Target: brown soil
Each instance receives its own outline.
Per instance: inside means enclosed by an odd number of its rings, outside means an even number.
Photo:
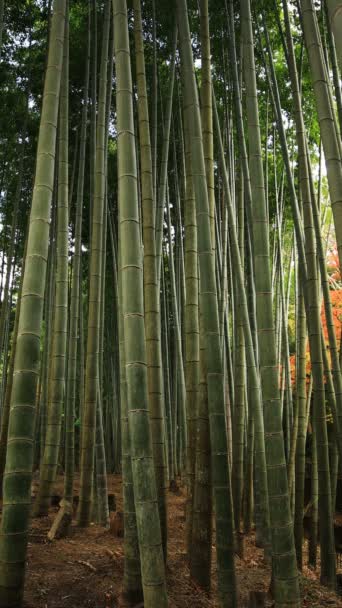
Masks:
[[[47,534],[57,510],[55,506],[47,517],[33,520],[29,542],[24,608],[116,608],[123,574],[123,539],[114,537],[110,532],[93,524],[87,529],[79,529],[74,524],[69,538],[51,542],[47,541]],[[215,608],[215,581],[211,596],[200,589],[190,580],[185,551],[185,523],[184,514],[185,492],[181,487],[177,494],[170,492],[168,497],[169,535],[167,577],[170,608]],[[269,567],[264,563],[262,551],[255,548],[253,534],[245,540],[244,559],[236,558],[241,608],[248,606],[249,591],[267,591],[269,583]],[[301,583],[303,598],[303,607],[318,608],[322,606],[342,607],[342,599],[319,585],[318,574],[306,568]],[[121,481],[118,476],[110,476],[108,482],[110,492],[115,492],[116,498],[117,510],[122,510]],[[57,491],[62,492],[63,485],[62,478],[57,485]],[[267,599],[267,606],[273,606],[272,599]],[[76,485],[76,493],[78,488],[78,479]],[[213,581],[215,576],[213,565]]]

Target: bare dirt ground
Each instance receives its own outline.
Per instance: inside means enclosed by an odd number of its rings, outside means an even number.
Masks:
[[[123,539],[115,537],[111,532],[93,524],[87,529],[80,529],[73,525],[70,537],[52,542],[47,541],[47,533],[50,528],[58,507],[51,509],[48,517],[32,520],[29,544],[24,608],[116,608],[123,574]],[[216,608],[214,581],[212,595],[207,594],[190,580],[185,551],[185,520],[184,515],[185,491],[181,488],[178,494],[169,493],[168,498],[169,538],[167,579],[170,608]],[[250,535],[245,542],[244,559],[236,558],[240,600],[239,605],[243,608],[248,606],[249,591],[267,591],[269,584],[269,567],[265,564],[262,551],[254,547],[254,536]],[[318,608],[325,606],[332,608],[342,607],[342,599],[319,585],[319,574],[306,568],[301,578],[302,600],[303,607]],[[122,511],[121,481],[119,476],[108,476],[108,492],[115,492],[117,509]],[[61,478],[57,485],[57,491],[62,493],[63,483]],[[272,598],[267,598],[267,606],[273,606]],[[215,580],[215,567],[213,563],[213,580]],[[78,491],[78,480],[76,480],[76,494]]]

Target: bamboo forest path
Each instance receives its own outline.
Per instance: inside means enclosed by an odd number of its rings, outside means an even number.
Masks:
[[[47,541],[47,533],[54,519],[58,506],[51,508],[47,517],[32,520],[29,544],[24,608],[116,608],[122,580],[124,564],[123,539],[114,535],[112,531],[93,525],[86,529],[78,528],[74,523],[70,537],[52,542]],[[190,580],[189,571],[186,561],[185,543],[186,539],[184,510],[185,506],[185,489],[180,486],[176,492],[168,491],[169,545],[167,575],[167,583],[169,595],[169,608],[216,608],[216,602]],[[255,547],[253,533],[246,539],[244,559],[236,558],[241,608],[248,607],[249,591],[266,592],[269,580],[269,570],[263,559],[263,552]],[[338,597],[319,585],[317,574],[304,567],[304,576],[302,580],[302,606],[313,608],[328,606],[332,608],[342,607],[342,598]],[[114,493],[117,511],[122,510],[121,476],[109,475],[108,480],[108,493]],[[59,477],[55,490],[56,495],[62,494],[63,478]],[[79,479],[77,475],[74,495],[78,495]],[[37,492],[37,480],[33,485],[33,493]],[[272,606],[272,600],[266,600],[266,606]]]

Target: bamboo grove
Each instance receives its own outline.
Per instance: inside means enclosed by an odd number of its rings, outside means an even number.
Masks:
[[[239,586],[235,555],[243,556],[246,536],[255,530],[255,541],[271,568],[271,588],[276,608],[298,608],[301,604],[299,583],[304,562],[320,570],[321,585],[337,590],[334,522],[342,447],[341,317],[338,308],[342,258],[342,3],[338,0],[175,0],[166,3],[153,0],[36,0],[19,3],[0,1],[0,298],[1,415],[0,466],[2,505],[0,532],[0,608],[22,606],[30,520],[48,514],[56,478],[64,475],[64,508],[73,502],[76,473],[79,477],[79,501],[75,525],[86,529],[93,521],[107,528],[109,519],[107,476],[121,474],[124,509],[124,569],[120,601],[126,607],[164,608],[169,604],[166,579],[168,555],[167,492],[179,483],[186,489],[186,558],[192,580],[209,592],[214,564],[219,607],[239,607]],[[309,514],[308,551],[304,550],[304,519]],[[39,490],[32,504],[32,476],[39,478]]]

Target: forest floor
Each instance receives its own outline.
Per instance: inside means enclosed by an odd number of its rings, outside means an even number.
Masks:
[[[51,508],[49,516],[32,520],[29,543],[24,608],[116,608],[123,574],[123,539],[115,537],[112,532],[93,524],[88,529],[80,529],[73,524],[70,537],[49,542],[46,537],[58,508]],[[212,595],[208,594],[196,586],[190,579],[185,550],[185,492],[183,487],[176,493],[168,492],[169,543],[168,552],[167,579],[169,599],[169,608],[216,608],[214,581]],[[243,608],[248,606],[249,591],[267,591],[269,584],[269,567],[265,564],[262,551],[254,546],[254,534],[245,539],[244,559],[236,558],[240,600],[238,605]],[[318,573],[305,568],[301,578],[302,600],[303,607],[318,608],[326,605],[332,608],[342,607],[342,599],[319,585]],[[115,494],[117,510],[122,510],[121,481],[119,476],[108,476],[108,491]],[[57,483],[56,492],[62,494],[63,483],[62,478]],[[266,606],[273,606],[272,599],[267,599]],[[78,490],[78,478],[76,484],[76,494]],[[213,581],[215,576],[213,563]]]

